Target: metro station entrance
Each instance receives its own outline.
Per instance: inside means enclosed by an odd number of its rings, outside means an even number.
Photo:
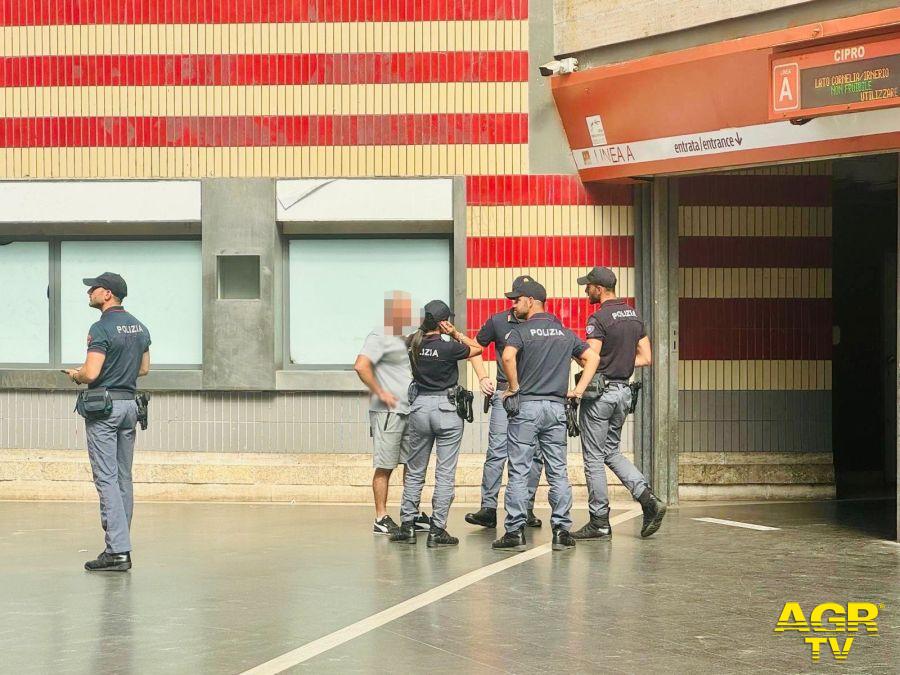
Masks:
[[[838,498],[888,497],[896,494],[897,460],[897,334],[898,155],[892,153],[833,160],[832,165],[833,187],[833,281],[833,372],[832,425],[836,491]]]

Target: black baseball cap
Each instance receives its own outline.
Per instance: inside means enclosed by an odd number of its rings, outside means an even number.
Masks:
[[[108,290],[121,300],[125,298],[127,294],[127,285],[124,279],[120,275],[109,272],[106,272],[94,278],[83,278],[84,285],[90,287],[101,287]]]
[[[504,295],[510,299],[516,299],[520,297],[531,297],[542,302],[546,301],[547,295],[545,287],[528,275],[516,277],[512,284],[512,290]]]
[[[433,300],[424,305],[424,313],[426,316],[430,314],[434,320],[438,321],[438,322],[450,320],[454,315],[453,313],[447,304],[440,300]]]
[[[577,283],[580,285],[594,284],[611,289],[615,288],[617,281],[616,275],[609,267],[598,267],[593,268],[587,275],[577,279]]]

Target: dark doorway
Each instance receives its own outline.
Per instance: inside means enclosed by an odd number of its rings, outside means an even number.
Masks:
[[[838,498],[896,496],[897,424],[897,311],[898,161],[896,153],[835,160],[833,166],[833,276],[832,283],[834,327],[833,374],[833,445]],[[885,526],[893,531],[893,508]]]

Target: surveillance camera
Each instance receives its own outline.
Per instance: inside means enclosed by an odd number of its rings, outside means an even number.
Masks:
[[[546,77],[556,75],[570,74],[578,69],[578,59],[571,57],[560,60],[553,60],[538,67],[541,75]]]

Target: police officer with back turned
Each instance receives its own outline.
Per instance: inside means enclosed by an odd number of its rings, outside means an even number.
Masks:
[[[588,345],[601,357],[599,370],[582,401],[579,416],[585,473],[589,496],[590,521],[572,535],[577,539],[610,539],[609,502],[605,466],[609,467],[642,506],[643,514],[642,537],[649,537],[659,529],[667,506],[651,492],[647,480],[620,451],[621,430],[632,403],[632,391],[628,383],[635,368],[652,364],[651,347],[640,314],[615,294],[617,278],[610,268],[595,267],[586,276],[578,278],[578,283],[585,286],[590,303],[601,306],[589,318],[586,330]],[[585,372],[582,377],[591,378]]]
[[[568,390],[571,359],[579,360],[589,381],[599,365],[599,357],[581,340],[544,309],[546,289],[529,277],[511,294],[517,296],[514,308],[517,317],[524,320],[510,331],[502,357],[502,364],[510,386],[503,395],[509,419],[508,429],[509,477],[505,500],[506,516],[505,535],[492,543],[492,548],[501,551],[522,551],[526,545],[524,529],[528,497],[528,479],[536,451],[541,452],[550,489],[551,523],[553,530],[552,548],[557,551],[574,548],[575,542],[570,533],[571,522],[572,492],[567,473],[567,430],[564,404],[567,397],[580,398],[588,381],[582,381],[574,391]]]
[[[87,353],[85,362],[80,368],[64,371],[75,384],[88,384],[88,389],[79,395],[77,410],[84,417],[89,457],[100,503],[101,521],[105,534],[106,547],[97,559],[84,563],[87,571],[125,571],[131,568],[131,551],[130,528],[133,510],[132,464],[138,414],[138,406],[135,398],[137,378],[149,373],[150,361],[149,348],[151,341],[148,329],[121,306],[127,294],[127,286],[123,278],[117,274],[106,272],[97,277],[84,279],[90,306],[101,311],[101,318],[91,326],[87,339]]]
[[[467,523],[489,528],[496,528],[496,515],[497,501],[504,467],[507,462],[507,434],[508,418],[501,399],[502,393],[509,387],[502,366],[502,356],[506,343],[506,337],[520,321],[512,308],[490,316],[478,332],[475,339],[482,346],[495,345],[498,369],[496,387],[487,375],[482,360],[478,357],[470,360],[477,375],[482,392],[490,401],[491,408],[489,420],[488,441],[481,488],[481,507],[479,511],[464,515]],[[543,465],[539,452],[534,459],[528,485],[529,497],[526,526],[537,528],[543,523],[533,512],[535,495]],[[511,300],[517,298],[518,289],[531,277],[521,275],[513,281],[511,292],[506,294]]]

